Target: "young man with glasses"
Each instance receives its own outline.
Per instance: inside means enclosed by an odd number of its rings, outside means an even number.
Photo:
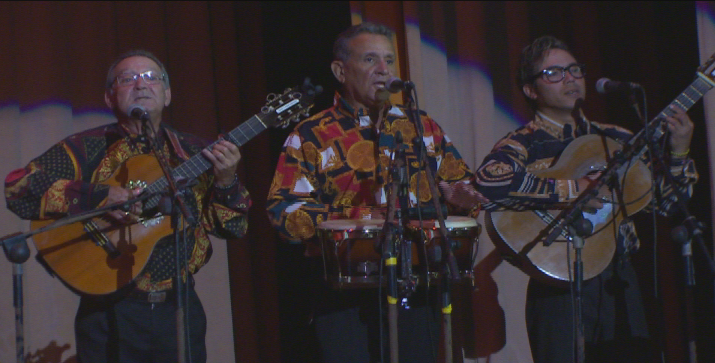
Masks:
[[[557,179],[537,176],[535,172],[552,167],[558,158],[576,157],[576,155],[561,155],[565,148],[578,137],[587,134],[600,133],[616,140],[628,140],[633,133],[618,126],[588,121],[580,109],[574,110],[577,99],[586,100],[585,67],[576,60],[562,41],[549,36],[539,38],[523,49],[517,81],[535,112],[534,119],[501,139],[486,157],[475,175],[478,190],[491,201],[482,206],[487,211],[524,210],[558,210],[574,201],[598,174],[574,179]],[[653,352],[635,272],[628,258],[629,253],[637,250],[639,243],[632,221],[625,217],[617,229],[615,256],[608,266],[597,276],[584,282],[582,288],[582,315],[585,337],[586,362],[649,362]],[[538,363],[544,363],[575,362],[573,295],[570,289],[551,285],[531,277],[527,292],[526,319],[533,360]],[[689,196],[691,187],[698,177],[691,159],[687,157],[694,126],[686,113],[679,109],[673,109],[673,116],[666,119],[669,135],[670,156],[668,162],[676,185],[668,185],[662,176],[656,176],[656,187],[660,188],[658,212],[664,215],[675,211],[674,187]],[[594,198],[587,205],[593,209],[605,208],[601,200]],[[566,249],[563,243],[555,243],[547,248]],[[470,197],[457,195],[465,204]]]
[[[5,181],[5,192],[8,208],[24,219],[56,219],[113,204],[127,202],[140,194],[143,189],[112,185],[113,175],[121,168],[130,175],[141,177],[143,172],[136,169],[159,166],[145,158],[157,149],[172,169],[199,152],[212,164],[212,170],[197,177],[195,185],[183,193],[185,206],[193,216],[197,223],[186,228],[183,233],[186,239],[186,267],[181,269],[188,297],[184,306],[187,316],[186,325],[189,335],[185,346],[193,363],[206,362],[205,336],[206,318],[202,305],[193,287],[192,275],[207,262],[211,253],[209,233],[228,239],[243,237],[247,228],[247,213],[250,202],[248,191],[237,181],[236,171],[241,155],[235,144],[222,140],[210,147],[208,142],[195,136],[177,131],[162,122],[162,112],[172,102],[168,75],[163,64],[151,53],[139,50],[127,53],[119,57],[110,68],[106,80],[105,101],[119,122],[81,132],[64,139],[33,160],[24,168],[10,172]],[[130,238],[149,238],[140,242],[154,247],[149,258],[136,264],[147,263],[132,283],[111,295],[82,295],[75,321],[77,353],[80,362],[156,362],[177,363],[176,296],[172,279],[175,275],[175,245],[173,231],[169,226],[168,231],[161,230]],[[114,225],[152,225],[156,210],[143,211],[142,204],[138,202],[125,210],[115,210],[105,214],[105,220]]]

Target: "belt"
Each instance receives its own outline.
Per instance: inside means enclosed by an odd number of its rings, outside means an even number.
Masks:
[[[166,301],[173,301],[176,295],[175,290],[171,289],[172,290],[150,292],[138,290],[135,289],[127,294],[126,298],[151,303],[162,303]]]
[[[172,289],[161,291],[145,291],[139,290],[135,288],[129,292],[126,296],[126,298],[151,303],[161,303],[171,301],[175,301],[176,294],[176,290],[172,288]],[[185,285],[187,289],[193,289],[194,285],[194,280],[191,275],[187,284]]]

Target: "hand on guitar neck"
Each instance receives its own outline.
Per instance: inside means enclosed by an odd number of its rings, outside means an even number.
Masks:
[[[202,150],[202,154],[213,164],[213,171],[216,178],[215,184],[220,187],[225,187],[233,183],[236,173],[238,163],[241,159],[241,155],[238,146],[228,141],[222,139],[213,145]]]
[[[117,186],[110,186],[108,195],[106,205],[110,205],[114,204],[123,203],[138,196],[144,190],[141,188],[127,189]],[[140,202],[136,202],[130,207],[128,211],[125,211],[117,209],[107,213],[108,216],[115,221],[122,224],[130,224],[136,222],[138,217],[142,212],[142,205]]]
[[[686,155],[690,150],[690,145],[693,133],[693,123],[686,112],[680,108],[672,105],[668,108],[672,111],[672,115],[665,118],[667,127],[670,133],[669,144],[670,142],[671,151],[676,155]]]

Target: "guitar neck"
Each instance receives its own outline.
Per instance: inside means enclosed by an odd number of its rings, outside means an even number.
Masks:
[[[175,181],[188,180],[192,180],[205,172],[212,167],[212,163],[200,153],[198,153],[171,171],[172,175]],[[254,116],[231,131],[224,138],[240,147],[266,129],[267,127],[256,114]],[[157,206],[161,197],[158,193],[166,190],[168,186],[168,182],[165,177],[161,177],[146,188],[146,193],[157,193],[157,195],[147,200],[144,207],[146,209],[151,209]],[[215,141],[208,147],[210,148],[220,141]]]
[[[664,132],[662,127],[658,127],[666,118],[674,115],[674,112],[671,108],[671,106],[679,107],[685,111],[687,111],[711,89],[715,86],[715,83],[706,76],[698,72],[698,77],[678,96],[663,110],[652,120],[649,122],[648,126],[653,132],[653,139],[656,140],[663,136]],[[645,130],[642,130],[632,139],[635,140]]]

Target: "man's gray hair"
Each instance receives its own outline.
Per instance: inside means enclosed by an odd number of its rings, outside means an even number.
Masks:
[[[140,56],[148,58],[155,62],[160,68],[161,73],[165,76],[163,81],[166,88],[170,88],[169,76],[163,64],[155,55],[150,52],[145,50],[138,49],[136,50],[132,50],[123,54],[116,59],[109,68],[107,75],[106,82],[106,89],[111,89],[117,75],[113,74],[114,70],[119,63],[123,60],[130,57],[136,56]]]
[[[360,24],[352,26],[340,34],[336,40],[333,47],[333,54],[334,60],[346,61],[350,55],[348,44],[351,39],[363,33],[382,35],[387,37],[391,42],[394,34],[394,32],[384,25],[365,22]]]

